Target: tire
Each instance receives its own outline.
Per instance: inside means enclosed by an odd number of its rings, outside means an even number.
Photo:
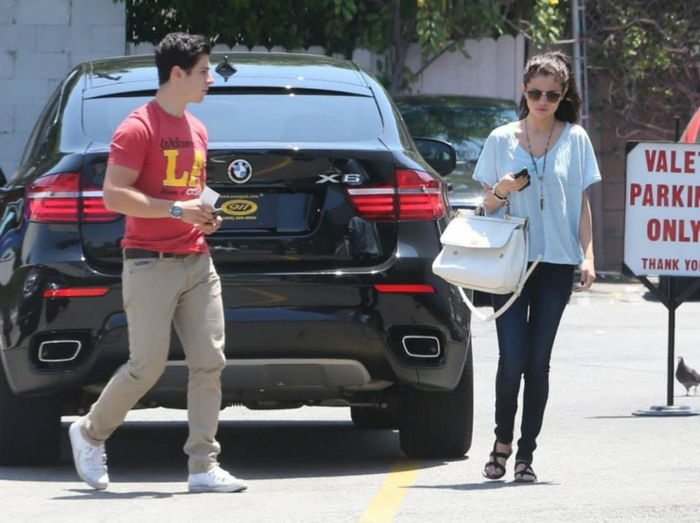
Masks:
[[[400,442],[402,450],[408,457],[421,458],[460,458],[467,453],[471,445],[473,421],[473,370],[470,338],[467,349],[467,357],[461,377],[456,388],[449,392],[436,392],[409,390],[404,394],[401,402],[400,423]]]
[[[399,427],[399,419],[396,411],[389,408],[383,409],[364,407],[351,407],[351,418],[356,428],[365,429],[395,429]]]
[[[46,465],[53,464],[58,460],[60,448],[61,431],[59,402],[53,397],[24,397],[15,395],[10,389],[6,379],[4,369],[0,368],[0,465],[4,466],[31,465]]]

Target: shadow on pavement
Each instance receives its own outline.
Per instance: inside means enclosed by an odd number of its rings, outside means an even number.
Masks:
[[[76,494],[72,495],[58,496],[50,498],[54,500],[98,500],[102,501],[106,500],[123,499],[160,499],[172,497],[173,493],[169,493],[150,491],[139,491],[118,493],[109,491],[97,491],[93,489],[85,488],[87,489],[67,489],[66,492],[72,492]],[[182,492],[184,495],[188,492]]]
[[[377,474],[386,474],[403,455],[400,449],[398,431],[357,429],[348,421],[227,421],[220,422],[217,438],[223,448],[218,460],[224,468],[244,479],[269,479]],[[123,424],[107,442],[108,465],[112,483],[129,482],[182,482],[184,488],[187,475],[187,458],[182,449],[189,431],[185,421],[168,421],[148,422],[136,421]],[[63,423],[61,455],[57,465],[44,467],[0,467],[0,479],[14,481],[37,481],[70,482],[79,481],[73,466],[67,432],[69,423]],[[75,489],[76,495],[65,499],[79,499],[85,497],[81,493],[89,493],[97,499],[111,499],[129,497],[160,497],[162,492],[134,492],[125,494]],[[446,462],[441,460],[417,461],[420,469],[440,466]]]
[[[557,485],[559,483],[551,482],[522,483],[499,481],[488,481],[480,483],[472,483],[445,485],[414,485],[407,488],[416,489],[444,489],[464,491],[495,490],[505,488],[509,488],[513,487],[522,488],[544,486],[552,486]]]
[[[642,417],[634,415],[630,413],[629,415],[610,415],[594,416],[590,416],[583,418],[586,419],[639,419]]]

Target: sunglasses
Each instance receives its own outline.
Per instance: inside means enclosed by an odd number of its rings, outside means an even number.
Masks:
[[[544,94],[548,103],[555,103],[559,101],[563,93],[559,91],[547,91],[545,92],[538,89],[531,89],[526,91],[528,99],[533,102],[538,102]]]

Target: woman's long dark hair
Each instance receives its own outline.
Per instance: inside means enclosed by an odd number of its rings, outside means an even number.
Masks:
[[[565,97],[560,102],[554,116],[559,120],[574,123],[579,122],[581,101],[571,69],[571,59],[561,51],[551,51],[531,57],[527,62],[523,77],[523,84],[526,86],[534,76],[552,76],[561,83],[562,89],[566,89]],[[525,118],[529,113],[525,94],[523,94],[520,101],[518,112],[521,119]]]

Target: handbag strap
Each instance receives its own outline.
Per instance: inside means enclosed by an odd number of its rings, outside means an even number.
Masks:
[[[522,265],[522,269],[517,288],[506,302],[497,310],[490,314],[486,315],[477,310],[477,309],[461,287],[458,287],[461,297],[470,310],[475,316],[483,321],[490,321],[494,320],[506,312],[515,301],[519,297],[526,282],[543,256],[539,254],[527,270],[527,258],[529,251],[529,235],[527,231],[529,227],[529,219],[526,219],[523,228],[525,232],[525,240],[524,257]]]
[[[482,321],[491,321],[496,319],[508,310],[520,295],[524,287],[525,283],[541,259],[541,254],[536,259],[528,269],[523,280],[519,283],[517,288],[507,301],[496,311],[490,314],[484,314],[476,308],[476,307],[461,287],[457,288],[463,300],[473,314]]]

